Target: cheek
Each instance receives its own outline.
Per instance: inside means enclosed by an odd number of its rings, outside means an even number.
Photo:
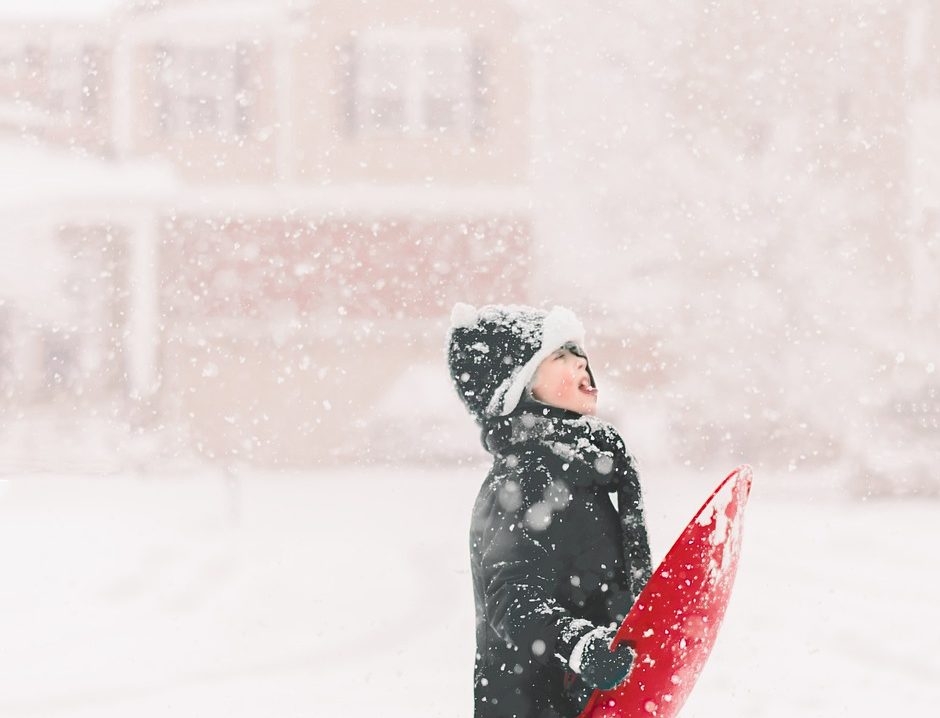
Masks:
[[[573,389],[577,390],[574,373],[568,369],[560,368],[555,377],[555,384],[559,391],[566,393],[570,393]]]
[[[560,367],[547,367],[541,374],[537,383],[543,393],[552,396],[557,396],[566,390],[566,380],[563,372]]]
[[[547,366],[539,375],[539,379],[536,383],[540,388],[543,393],[553,396],[567,396],[577,392],[577,386],[575,380],[575,371],[559,362],[557,366]]]
[[[566,384],[572,384],[576,383],[576,380],[579,373],[577,367],[570,363],[566,364],[561,373],[563,376]]]

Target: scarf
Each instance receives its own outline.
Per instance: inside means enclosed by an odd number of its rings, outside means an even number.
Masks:
[[[626,449],[623,439],[612,424],[596,417],[553,406],[525,397],[510,415],[497,417],[484,422],[481,439],[488,452],[502,456],[511,446],[535,442],[546,447],[570,466],[564,477],[577,486],[592,486],[616,493],[626,571],[630,582],[630,591],[634,601],[651,576],[651,559],[640,485],[634,458]]]

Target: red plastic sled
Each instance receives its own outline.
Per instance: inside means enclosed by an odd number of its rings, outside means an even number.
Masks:
[[[725,612],[735,577],[740,551],[743,513],[750,490],[752,475],[750,466],[741,465],[723,480],[684,530],[652,576],[617,633],[612,648],[623,640],[633,641],[637,652],[636,663],[625,681],[614,690],[594,692],[579,718],[671,718],[678,714],[696,681],[712,649]]]

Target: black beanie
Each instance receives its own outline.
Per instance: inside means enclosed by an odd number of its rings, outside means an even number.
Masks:
[[[466,303],[457,303],[452,309],[447,350],[451,378],[460,398],[479,424],[483,424],[486,419],[509,414],[518,404],[542,360],[559,348],[570,343],[576,345],[571,349],[583,357],[584,327],[571,310],[555,305],[549,312],[524,305],[485,305],[478,309]],[[587,370],[592,386],[597,386],[588,364]]]

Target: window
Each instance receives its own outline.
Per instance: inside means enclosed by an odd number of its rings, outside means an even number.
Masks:
[[[68,335],[59,330],[51,329],[44,332],[42,345],[43,351],[43,358],[42,367],[44,384],[47,389],[53,391],[74,387],[79,380],[80,370],[77,338],[73,335]]]
[[[410,135],[440,132],[472,133],[478,129],[477,82],[480,76],[478,54],[465,35],[459,32],[424,30],[401,30],[397,31],[372,31],[354,42],[354,58],[349,80],[352,86],[352,126],[355,131],[371,134],[389,133]]]
[[[238,42],[220,46],[160,46],[155,50],[156,79],[157,128],[164,137],[210,133],[222,136],[245,136],[251,128],[252,120],[250,112],[253,96],[250,45],[246,42]]]
[[[22,44],[8,37],[4,36],[0,38],[0,81],[13,81],[18,79],[21,67],[25,60],[25,51]]]
[[[48,101],[50,110],[57,113],[93,116],[98,111],[100,93],[99,84],[101,80],[98,69],[101,50],[89,44],[81,45],[67,44],[53,47],[50,53],[48,72]]]
[[[398,131],[406,125],[406,113],[409,53],[402,45],[387,41],[383,43],[374,42],[364,45],[359,61],[360,73],[358,85],[356,106],[359,123],[364,130],[380,130]]]
[[[470,89],[468,59],[463,47],[450,47],[438,45],[424,48],[425,87],[422,94],[424,127],[432,129],[459,127],[463,128],[464,121],[469,115],[469,101]]]

